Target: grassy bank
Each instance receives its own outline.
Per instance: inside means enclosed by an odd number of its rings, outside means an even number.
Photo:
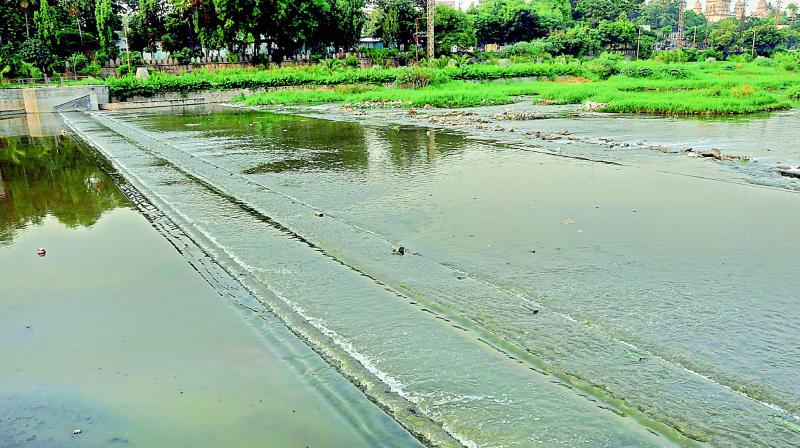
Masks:
[[[338,103],[364,105],[375,104],[402,107],[422,107],[426,105],[448,108],[512,103],[521,95],[534,96],[537,102],[553,104],[579,104],[590,101],[604,104],[598,110],[606,112],[660,114],[671,115],[702,115],[743,114],[786,109],[795,105],[800,98],[800,73],[780,67],[768,67],[753,63],[734,63],[724,62],[671,65],[653,63],[630,62],[622,64],[607,79],[603,79],[601,70],[582,64],[579,70],[557,79],[490,82],[447,81],[421,88],[408,88],[373,85],[354,85],[283,90],[237,98],[244,105],[284,105]]]
[[[527,63],[504,66],[485,64],[466,65],[462,67],[451,67],[423,69],[410,67],[378,69],[348,69],[328,70],[324,66],[292,67],[261,70],[257,69],[235,69],[215,71],[198,71],[177,75],[155,73],[145,80],[140,81],[130,76],[119,78],[109,78],[107,82],[112,97],[122,100],[135,96],[149,97],[162,93],[187,93],[205,90],[247,89],[282,87],[314,86],[318,87],[365,84],[379,86],[400,82],[405,78],[424,72],[429,81],[436,78],[448,80],[487,80],[517,78],[556,78],[560,76],[579,75],[584,71],[580,63]]]

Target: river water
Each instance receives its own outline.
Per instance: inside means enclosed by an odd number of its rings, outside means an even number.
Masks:
[[[17,135],[0,139],[0,441],[0,447],[201,446],[386,446],[417,447],[421,445],[270,315],[251,312],[254,299],[214,264],[155,209],[146,210],[151,225],[100,166],[93,150],[72,139],[59,136],[35,138]],[[24,127],[10,126],[6,133],[27,132]],[[36,248],[45,247],[46,257],[36,257]]]
[[[69,115],[69,127],[100,148],[120,171],[227,270],[236,274],[262,301],[316,349],[340,361],[339,368],[400,421],[423,435],[447,443],[438,426],[467,446],[786,446],[800,444],[800,308],[797,301],[800,198],[791,186],[749,180],[768,173],[749,172],[735,182],[726,182],[726,170],[736,174],[738,166],[714,165],[711,180],[697,175],[699,161],[671,154],[631,154],[637,163],[622,165],[551,155],[521,147],[411,126],[381,126],[243,111],[162,115]],[[596,135],[619,133],[620,122],[631,136],[654,139],[656,124],[677,133],[684,123],[631,120],[594,123]],[[572,152],[601,156],[605,150],[582,142]],[[718,134],[740,138],[747,130],[734,122]],[[403,257],[392,253],[401,244],[408,249]]]

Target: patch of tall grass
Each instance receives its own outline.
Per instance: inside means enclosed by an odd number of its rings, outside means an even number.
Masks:
[[[498,72],[499,66],[471,66],[467,71],[453,66],[435,70],[438,82],[419,88],[401,88],[422,86],[419,82],[390,87],[389,83],[362,83],[357,90],[347,90],[342,87],[321,86],[269,92],[242,98],[243,104],[254,105],[344,103],[384,103],[399,107],[421,107],[426,105],[448,108],[514,103],[522,95],[533,96],[539,103],[556,104],[578,104],[590,101],[607,104],[600,110],[609,112],[678,115],[744,114],[785,109],[792,106],[792,101],[800,100],[800,72],[785,69],[781,64],[745,63],[730,62],[665,64],[652,61],[619,61],[610,57],[606,62],[598,62],[592,70],[571,64],[561,64],[549,72],[540,68],[549,64],[529,64],[524,67],[508,66],[506,71]],[[476,82],[460,80],[458,73],[490,80],[497,76],[534,72],[539,74],[535,80]],[[605,80],[599,73],[607,73],[610,63],[613,74]]]
[[[390,84],[408,78],[408,74],[421,69],[410,67],[379,69],[360,69],[346,68],[334,71],[330,71],[320,66],[290,67],[261,70],[251,69],[233,69],[214,71],[199,70],[178,75],[155,73],[142,81],[130,76],[108,79],[109,93],[115,99],[123,100],[136,96],[150,97],[162,93],[188,93],[207,90],[249,89],[296,86],[329,86],[353,84],[368,84],[381,85]],[[450,66],[430,70],[433,78],[443,81],[450,80],[487,80],[529,77],[553,79],[562,76],[572,75],[576,76],[584,73],[579,63],[523,63],[505,66],[491,65],[465,65],[460,67]]]

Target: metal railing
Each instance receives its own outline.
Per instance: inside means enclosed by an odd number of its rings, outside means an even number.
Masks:
[[[65,76],[55,77],[31,78],[17,78],[11,79],[9,83],[2,86],[5,87],[19,87],[17,88],[40,86],[62,86],[67,85],[85,80],[93,79],[97,79],[96,77],[88,76],[66,75]]]

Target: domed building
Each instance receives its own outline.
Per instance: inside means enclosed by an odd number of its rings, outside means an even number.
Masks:
[[[734,13],[731,9],[731,0],[707,0],[705,15],[709,22],[717,22],[729,18],[734,17]]]
[[[770,12],[768,9],[768,5],[766,0],[760,0],[755,11],[754,16],[760,18],[767,18],[770,16]]]

